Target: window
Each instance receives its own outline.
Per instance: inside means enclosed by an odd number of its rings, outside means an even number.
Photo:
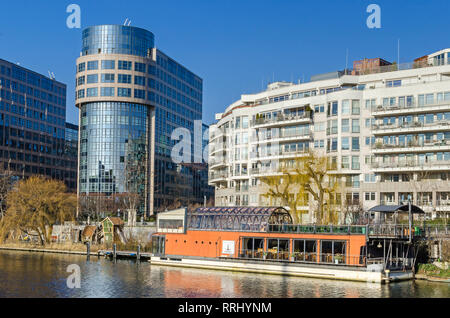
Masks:
[[[358,151],[360,150],[360,146],[359,137],[352,137],[352,151]]]
[[[102,60],[102,69],[115,69],[115,61],[113,60]]]
[[[85,63],[80,63],[78,66],[78,72],[82,72],[85,71],[86,65]]]
[[[337,151],[338,142],[337,138],[332,138],[331,151]]]
[[[341,139],[342,143],[342,150],[349,150],[350,148],[349,141],[349,137],[344,137]]]
[[[358,133],[360,132],[360,128],[359,119],[352,119],[352,133]]]
[[[82,85],[86,84],[85,83],[85,76],[80,76],[82,77],[78,77],[77,82],[77,86]]]
[[[365,192],[365,201],[375,201],[375,192]]]
[[[321,240],[320,243],[321,250],[320,251],[321,258],[321,262],[325,263],[344,264],[346,263],[346,241],[335,241]]]
[[[101,82],[104,83],[114,83],[115,81],[115,74],[102,74],[101,77]]]
[[[105,96],[106,97],[110,96],[114,96],[115,89],[112,87],[101,87],[101,96]]]
[[[122,97],[131,97],[131,89],[129,88],[119,88],[118,87],[117,96]]]
[[[332,102],[330,102],[328,103],[327,114],[328,117],[333,116],[337,116],[338,112],[338,102],[336,101]]]
[[[135,71],[139,72],[146,73],[146,64],[137,62],[135,62]]]
[[[134,97],[137,98],[141,99],[145,99],[145,92],[147,91],[143,90],[135,89],[134,92]]]
[[[342,129],[341,127],[342,132],[349,132],[349,119],[342,119],[341,124],[342,122]]]
[[[87,91],[87,97],[97,97],[98,95],[98,88],[88,88]]]
[[[352,156],[352,170],[359,170],[360,168],[359,156]]]
[[[360,113],[360,101],[358,100],[352,100],[352,115],[359,115]]]
[[[341,161],[342,170],[343,169],[349,169],[350,167],[349,161],[349,157],[347,156],[342,156]]]
[[[118,63],[118,69],[121,70],[131,70],[132,64],[132,62],[130,61],[123,61],[119,60]]]
[[[98,83],[98,74],[90,74],[92,75],[87,75],[87,84],[91,84]]]
[[[386,81],[386,87],[397,87],[401,86],[402,82],[401,80],[394,80],[392,81]]]
[[[145,77],[141,76],[135,76],[135,80],[134,84],[136,85],[145,86]]]
[[[87,65],[87,70],[98,70],[98,61],[89,61]]]
[[[131,75],[123,74],[118,74],[118,83],[129,84],[131,84]]]
[[[350,113],[350,101],[348,100],[343,100],[342,103],[342,114],[345,115],[349,115]]]

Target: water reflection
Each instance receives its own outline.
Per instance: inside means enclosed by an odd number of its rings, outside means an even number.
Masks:
[[[426,282],[422,281],[382,285],[375,284],[267,275],[157,266],[151,266],[146,262],[118,261],[114,263],[108,260],[91,257],[91,261],[86,261],[85,257],[68,255],[9,252],[0,251],[0,297],[145,297],[160,298],[164,297],[181,298],[207,297],[220,298],[262,298],[271,297],[278,298],[329,297],[356,298],[415,297],[450,297],[450,289],[448,284]],[[81,269],[81,289],[67,289],[66,280],[69,275],[66,271],[69,264],[78,264]]]

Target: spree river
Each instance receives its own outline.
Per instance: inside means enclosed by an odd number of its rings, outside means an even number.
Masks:
[[[130,297],[171,298],[299,298],[307,297],[320,298],[375,298],[398,297],[450,297],[450,285],[443,283],[435,283],[424,281],[411,281],[386,285],[304,278],[245,273],[236,273],[198,269],[190,269],[150,265],[147,261],[139,263],[133,261],[119,260],[115,262],[102,258],[92,257],[88,262],[84,256],[6,251],[0,251],[0,297],[33,297],[88,298],[93,297],[108,298],[113,297],[126,298]],[[67,287],[67,279],[71,273],[67,273],[67,267],[72,264],[78,264],[81,270],[81,289],[71,289]]]

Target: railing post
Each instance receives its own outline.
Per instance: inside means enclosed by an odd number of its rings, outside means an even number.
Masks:
[[[140,257],[141,251],[140,252],[141,248],[139,244],[137,247],[137,260],[140,261]]]
[[[89,262],[90,258],[90,242],[88,241],[86,245],[87,249],[87,259]]]

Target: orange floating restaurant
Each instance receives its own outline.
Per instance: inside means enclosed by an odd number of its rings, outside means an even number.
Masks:
[[[359,281],[380,283],[413,278],[412,268],[414,251],[414,246],[409,233],[408,225],[384,225],[378,224],[331,226],[327,225],[303,225],[293,224],[293,219],[284,207],[204,207],[189,211],[185,208],[157,214],[157,232],[152,237],[153,250],[150,262],[155,265],[163,265],[259,273]],[[394,209],[390,208],[377,212],[404,212],[404,207],[399,206]]]

